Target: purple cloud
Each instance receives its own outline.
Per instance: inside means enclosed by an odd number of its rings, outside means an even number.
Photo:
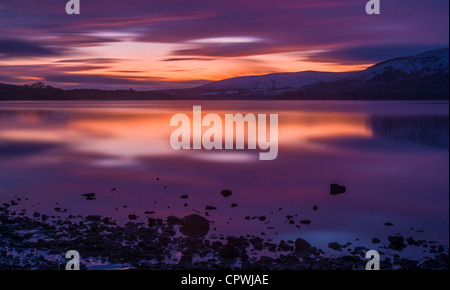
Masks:
[[[407,56],[419,54],[423,52],[443,48],[441,45],[391,45],[379,46],[373,45],[375,46],[369,46],[351,47],[339,49],[336,50],[312,54],[307,57],[307,60],[321,62],[334,62],[338,60],[340,64],[376,63],[382,61],[402,56]]]
[[[39,57],[54,56],[59,55],[59,52],[46,47],[40,44],[27,41],[20,40],[14,39],[0,39],[0,55],[2,58],[25,57]]]
[[[99,64],[110,64],[117,63],[123,61],[124,61],[124,59],[112,58],[86,58],[82,59],[66,59],[55,61],[58,63],[80,63]]]

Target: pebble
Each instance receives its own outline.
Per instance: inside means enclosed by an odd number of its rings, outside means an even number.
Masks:
[[[230,190],[224,189],[226,190],[223,190],[221,191],[221,195],[224,197],[228,197],[232,195],[232,191]]]

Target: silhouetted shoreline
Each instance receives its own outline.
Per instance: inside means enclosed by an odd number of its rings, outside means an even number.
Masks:
[[[30,217],[24,208],[19,214],[15,209],[23,197],[3,203],[0,207],[0,269],[34,269],[49,270],[63,269],[68,260],[63,257],[68,250],[77,250],[81,257],[81,269],[153,269],[188,270],[193,269],[216,270],[328,270],[336,269],[353,270],[363,270],[367,261],[364,254],[370,249],[349,243],[342,245],[336,242],[330,242],[328,247],[334,250],[333,255],[326,254],[322,249],[318,249],[299,237],[296,241],[281,241],[277,243],[263,237],[250,235],[237,237],[216,235],[204,236],[205,232],[185,232],[180,235],[178,226],[180,219],[173,217],[163,220],[159,218],[148,218],[147,223],[139,222],[128,222],[124,225],[119,225],[111,218],[98,215],[60,217],[41,214],[35,211]],[[392,269],[411,270],[448,270],[448,248],[433,241],[416,241],[411,237],[405,240],[401,236],[389,237],[389,248],[399,253],[382,258],[380,268],[386,270]],[[429,249],[430,256],[417,260],[413,260],[400,256],[401,250],[405,247],[425,247]],[[194,222],[205,218],[199,217],[189,221]],[[374,239],[372,243],[380,243],[379,239]]]

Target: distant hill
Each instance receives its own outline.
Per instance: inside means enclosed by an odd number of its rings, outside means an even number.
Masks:
[[[222,99],[306,99],[310,100],[319,99],[402,99],[449,100],[449,48],[426,52],[418,55],[393,59],[379,63],[362,71],[339,73],[309,71],[292,73],[280,73],[258,76],[250,76],[233,78],[210,83],[193,89],[168,91],[167,92],[180,98]]]
[[[426,52],[418,55],[392,59],[377,64],[362,71],[340,73],[309,71],[290,73],[280,73],[258,76],[249,76],[233,78],[209,83],[199,87],[186,89],[151,91],[82,89],[64,90],[55,88],[39,83],[29,86],[20,86],[0,84],[0,100],[154,100],[177,99],[228,99],[232,100],[249,99],[341,100],[449,100],[449,48]]]

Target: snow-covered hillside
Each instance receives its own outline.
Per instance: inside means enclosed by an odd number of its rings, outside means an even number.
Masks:
[[[400,72],[406,75],[417,77],[425,77],[437,74],[449,74],[449,48],[443,49],[435,50],[413,56],[397,58],[377,64],[361,72],[360,75],[363,79],[368,80],[388,72]]]
[[[239,91],[244,90],[264,92],[297,88],[299,88],[316,83],[335,80],[350,75],[347,74],[327,72],[307,71],[302,72],[290,73],[280,73],[258,76],[251,76],[232,78],[207,84],[201,87],[206,90],[229,91],[235,90]]]
[[[252,95],[273,96],[297,90],[314,85],[318,86],[340,81],[353,82],[376,83],[380,85],[386,82],[403,81],[401,82],[425,80],[430,77],[443,76],[448,76],[449,72],[449,48],[431,51],[413,56],[398,58],[379,63],[362,71],[358,71],[343,73],[308,71],[292,73],[280,73],[258,76],[249,76],[233,78],[210,83],[197,88],[201,95]]]

